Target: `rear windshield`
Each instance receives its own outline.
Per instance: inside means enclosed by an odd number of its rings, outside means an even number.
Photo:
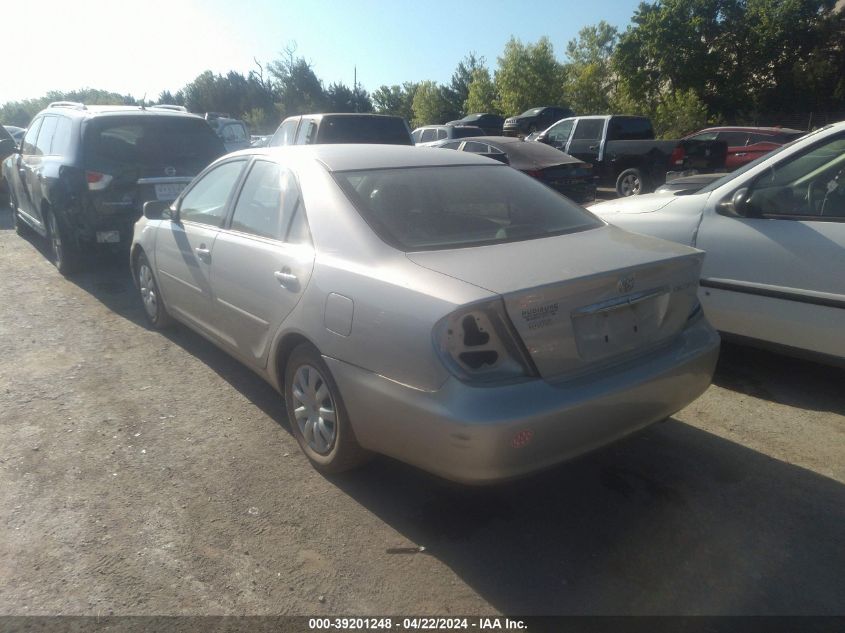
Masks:
[[[643,118],[633,118],[613,117],[611,121],[608,134],[608,140],[649,140],[654,139],[654,133],[652,125],[649,119]]]
[[[390,117],[353,117],[324,117],[320,125],[317,143],[367,143],[409,145],[413,144],[407,127],[403,119]]]
[[[218,137],[204,120],[185,117],[157,116],[134,116],[130,117],[104,117],[90,123],[85,133],[85,148],[87,160],[94,163],[113,163],[147,165],[199,164],[203,167],[224,153],[225,149]]]
[[[604,225],[595,216],[534,179],[506,166],[480,166],[419,167],[340,172],[334,174],[335,179],[371,227],[384,241],[404,251],[432,250],[533,239],[590,229]]]

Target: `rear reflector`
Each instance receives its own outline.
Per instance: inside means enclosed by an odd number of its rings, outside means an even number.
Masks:
[[[108,187],[113,178],[111,175],[101,173],[94,171],[85,171],[88,189],[92,191],[102,190]]]
[[[515,435],[512,439],[511,444],[514,449],[518,449],[523,447],[527,445],[533,438],[534,433],[531,429],[526,429],[521,431]]]

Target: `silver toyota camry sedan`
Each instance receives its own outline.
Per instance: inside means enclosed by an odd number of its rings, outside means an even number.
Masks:
[[[154,327],[165,327],[175,318],[249,366],[283,394],[292,432],[317,470],[334,473],[356,466],[373,453],[385,454],[453,480],[470,483],[490,482],[530,473],[605,444],[673,414],[700,395],[710,383],[720,340],[703,315],[695,296],[703,252],[614,228],[534,179],[493,160],[466,153],[398,146],[317,145],[243,151],[222,157],[198,176],[171,206],[149,202],[135,229],[130,261],[148,319]]]

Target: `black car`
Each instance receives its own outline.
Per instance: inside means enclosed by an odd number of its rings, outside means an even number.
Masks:
[[[55,102],[35,116],[27,130],[20,149],[2,165],[9,186],[10,204],[18,233],[30,228],[49,240],[56,266],[64,275],[72,272],[83,254],[97,248],[119,248],[131,242],[133,226],[147,200],[174,200],[184,187],[211,162],[226,152],[223,143],[201,117],[182,112],[131,106],[86,106],[80,103]]]
[[[592,202],[596,195],[596,181],[591,165],[551,147],[539,143],[527,142],[517,138],[501,136],[482,136],[464,140],[442,141],[431,146],[440,148],[471,152],[502,162],[542,182],[578,203]]]
[[[532,108],[517,116],[508,118],[504,121],[503,130],[503,134],[507,136],[526,136],[536,131],[540,131],[545,129],[557,121],[564,118],[574,116],[573,110],[565,107],[549,106]]]
[[[458,120],[448,122],[446,125],[452,125],[473,126],[480,127],[486,135],[501,135],[505,119],[500,115],[488,113],[472,113]]]
[[[415,129],[412,133],[412,137],[416,145],[427,145],[433,142],[441,140],[447,140],[485,135],[485,132],[479,127],[463,125],[455,125],[448,124],[444,125],[433,125],[425,126]]]
[[[294,116],[285,118],[275,133],[267,146],[344,143],[358,143],[414,145],[407,122],[401,117],[395,116],[358,113],[327,113]]]

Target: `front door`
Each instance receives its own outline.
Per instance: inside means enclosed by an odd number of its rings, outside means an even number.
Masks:
[[[217,236],[226,217],[233,192],[246,163],[246,159],[237,159],[217,165],[202,176],[190,187],[178,202],[178,218],[172,221],[162,220],[156,236],[155,251],[155,266],[160,288],[167,308],[176,317],[188,322],[209,334],[219,338],[219,326],[214,314],[210,278],[213,250]]]
[[[21,144],[21,154],[14,159],[16,171],[9,183],[11,193],[19,211],[26,216],[39,227],[44,228],[40,215],[39,205],[34,205],[30,188],[31,176],[31,171],[35,165],[40,164],[40,158],[37,153],[36,142],[43,117],[34,120],[28,129]]]
[[[737,185],[727,195],[711,196],[695,245],[707,251],[701,281],[704,308],[719,329],[732,333],[832,355],[845,356],[845,192],[845,134],[826,138],[805,150],[773,162],[770,167],[755,177],[736,179]],[[720,203],[740,188],[747,188],[747,217],[735,217],[718,213]]]

